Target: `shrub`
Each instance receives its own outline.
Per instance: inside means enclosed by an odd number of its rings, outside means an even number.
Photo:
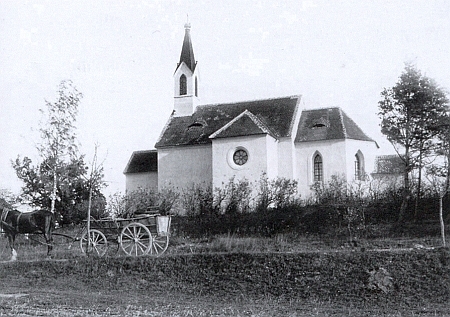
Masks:
[[[183,206],[187,216],[191,217],[208,215],[215,214],[215,210],[213,204],[213,192],[211,186],[202,186],[198,184],[194,184],[188,188],[183,190],[181,194],[181,202]]]
[[[246,213],[251,210],[250,206],[252,190],[249,182],[246,178],[236,181],[234,175],[224,187],[215,189],[213,207],[221,211],[226,214],[231,214]]]
[[[150,207],[157,206],[159,212],[164,215],[169,214],[179,195],[174,189],[167,187],[158,192],[152,189],[148,189],[140,188],[134,191],[129,192],[124,195],[117,193],[113,194],[109,198],[107,210],[110,216],[114,218],[128,218],[132,217],[137,213],[146,213]]]
[[[84,200],[73,206],[70,211],[65,213],[61,213],[63,220],[62,224],[79,224],[86,220],[88,216],[89,200]],[[91,206],[91,217],[98,219],[105,217],[109,214],[108,213],[105,207],[106,201],[104,197],[97,197],[92,197]]]
[[[367,206],[367,191],[364,182],[357,182],[352,184],[348,184],[343,176],[337,175],[332,175],[330,181],[324,184],[320,183],[314,184],[312,188],[316,205],[329,210],[329,214],[328,224],[335,227],[339,230],[345,230],[350,239],[358,238],[365,233],[365,209]]]
[[[256,199],[256,211],[264,211],[271,207],[275,209],[282,209],[294,204],[296,200],[298,182],[297,181],[279,177],[275,179],[269,180],[266,173],[262,173],[259,183],[259,190]]]
[[[171,187],[163,187],[159,192],[156,197],[156,201],[159,208],[160,213],[163,215],[167,215],[171,213],[172,208],[178,199],[180,194]]]

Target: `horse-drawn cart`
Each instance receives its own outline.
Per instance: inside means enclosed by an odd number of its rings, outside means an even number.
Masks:
[[[89,231],[86,226],[80,240],[81,249],[83,253],[93,253],[99,256],[104,256],[113,245],[119,248],[127,255],[134,256],[139,256],[149,254],[155,256],[159,256],[165,252],[168,246],[171,217],[157,214],[141,214],[128,219],[120,218],[114,219],[110,218],[97,220],[94,219],[90,221]],[[90,239],[88,240],[88,231]]]

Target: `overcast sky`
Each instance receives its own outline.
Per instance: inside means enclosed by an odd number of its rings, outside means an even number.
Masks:
[[[18,155],[31,157],[36,163],[39,158],[35,149],[40,109],[45,107],[45,100],[54,101],[60,80],[71,79],[83,96],[76,125],[82,152],[91,160],[94,147],[98,142],[100,160],[104,160],[105,178],[109,185],[105,193],[124,192],[125,186],[124,169],[133,151],[152,149],[173,108],[173,76],[180,54],[188,14],[194,50],[200,73],[199,92],[202,104],[250,100],[302,94],[305,108],[339,106],[365,131],[381,145],[380,154],[392,151],[380,133],[377,105],[383,88],[393,86],[404,68],[404,62],[413,62],[424,73],[446,89],[450,89],[450,1],[442,0],[353,1],[297,0],[234,1],[102,0],[40,1],[0,0],[0,189],[9,189],[18,194],[20,185],[9,162]]]

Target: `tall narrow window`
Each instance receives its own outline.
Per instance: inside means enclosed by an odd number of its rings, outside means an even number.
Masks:
[[[356,154],[355,157],[355,178],[356,180],[360,180],[361,179],[360,170],[361,163],[358,154]]]
[[[355,179],[358,180],[363,180],[365,176],[364,165],[364,158],[362,153],[360,152],[362,151],[358,151],[355,155]]]
[[[323,180],[323,165],[322,158],[320,154],[316,154],[314,157],[313,163],[314,167],[314,181],[317,182],[322,182]]]
[[[195,96],[198,97],[198,80],[196,76],[195,79]]]
[[[183,73],[180,78],[180,95],[186,95],[187,93],[187,79],[185,75]]]

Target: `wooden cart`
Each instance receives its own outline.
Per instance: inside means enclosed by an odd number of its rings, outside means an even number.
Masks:
[[[165,252],[169,243],[169,236],[171,220],[171,216],[162,216],[158,214],[143,214],[127,219],[120,218],[116,219],[111,219],[91,220],[89,233],[90,243],[88,243],[88,233],[87,228],[83,233],[80,240],[80,246],[83,253],[92,253],[99,256],[104,256],[116,245],[116,253],[120,248],[126,255],[133,256],[139,256],[146,255],[159,256]]]

